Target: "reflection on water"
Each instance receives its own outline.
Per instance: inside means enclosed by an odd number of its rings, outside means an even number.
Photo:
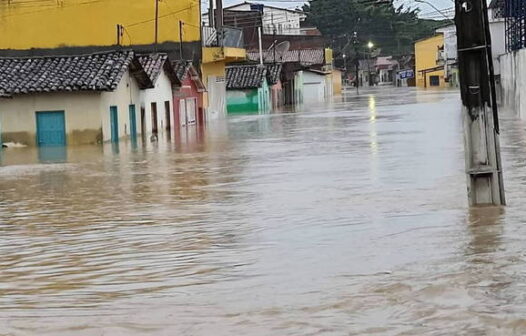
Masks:
[[[524,127],[511,116],[503,119],[503,157],[510,207],[467,209],[461,127],[458,92],[418,91],[410,89],[373,88],[357,96],[352,92],[329,103],[264,115],[235,115],[204,128],[190,127],[159,136],[159,141],[121,141],[118,145],[86,146],[53,151],[30,148],[12,148],[1,152],[0,192],[0,335],[442,335],[520,335],[526,333],[526,305],[522,297],[525,261],[522,237],[526,235],[521,206],[526,182],[526,139]]]
[[[63,163],[67,161],[67,147],[61,146],[43,146],[38,148],[38,158],[39,162],[44,163]]]

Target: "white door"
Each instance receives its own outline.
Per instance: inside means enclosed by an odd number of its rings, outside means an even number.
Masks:
[[[226,82],[224,77],[209,76],[208,81],[208,94],[209,106],[207,110],[207,115],[206,120],[213,120],[225,117],[226,115]]]
[[[180,125],[181,127],[185,127],[187,125],[186,114],[186,104],[184,99],[180,99],[179,102],[179,115]]]
[[[196,123],[196,99],[194,98],[187,98],[186,101],[186,115],[187,125],[191,125]]]

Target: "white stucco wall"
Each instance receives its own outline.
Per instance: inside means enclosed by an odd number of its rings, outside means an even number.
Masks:
[[[225,76],[208,76],[208,107],[206,111],[206,120],[211,121],[225,118],[226,114],[226,98],[227,94]]]
[[[174,124],[173,107],[173,102],[172,83],[163,71],[159,76],[155,84],[155,88],[143,90],[141,92],[141,105],[145,110],[145,130],[148,135],[152,134],[152,111],[151,104],[156,102],[157,108],[157,122],[159,135],[166,131],[167,124],[165,106],[165,101],[170,101],[170,122],[172,129]],[[140,107],[138,109],[140,113]]]
[[[110,106],[117,106],[118,112],[118,120],[119,138],[124,138],[130,136],[130,130],[129,109],[129,105],[134,104],[136,107],[137,134],[140,134],[140,89],[135,79],[131,78],[128,72],[126,72],[116,90],[112,92],[104,92],[101,94],[100,117],[102,121],[103,139],[104,142],[111,141],[110,110]]]
[[[323,102],[325,97],[325,76],[316,74],[311,72],[305,71],[303,75],[303,92],[304,98],[303,103],[310,103]]]
[[[517,51],[500,56],[501,76],[502,97],[501,101],[504,106],[514,112],[518,116],[523,119],[526,119],[526,76],[523,75],[526,73],[526,49],[522,49]]]
[[[0,99],[0,132],[3,136],[3,141],[13,141],[31,145],[36,145],[36,111],[65,111],[65,123],[68,145],[72,145],[92,143],[111,140],[110,117],[110,106],[118,106],[119,136],[123,138],[129,136],[129,104],[136,104],[138,135],[140,131],[140,91],[136,82],[126,72],[115,92],[67,92],[18,95],[11,99]]]
[[[437,29],[436,32],[443,33],[444,39],[444,54],[447,60],[457,60],[457,42],[456,27],[453,25]]]
[[[0,128],[4,142],[15,142],[33,146],[36,144],[36,112],[43,111],[65,111],[65,124],[68,144],[75,144],[96,142],[101,129],[100,108],[100,98],[101,94],[97,92],[91,92],[81,93],[70,92],[68,93],[45,93],[25,95],[18,95],[11,99],[0,99]]]
[[[505,40],[505,22],[502,18],[498,20],[490,21],[491,46],[492,48],[492,55],[494,62],[494,70],[495,74],[500,74],[501,72],[499,57],[500,56],[506,53]]]

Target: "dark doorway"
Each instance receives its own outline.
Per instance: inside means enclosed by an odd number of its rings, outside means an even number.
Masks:
[[[165,106],[165,110],[166,128],[169,132],[171,128],[171,119],[170,106],[170,102],[168,101],[166,101],[164,102]]]
[[[140,118],[141,126],[141,135],[144,137],[146,134],[145,115],[145,107],[143,106],[141,106]]]
[[[151,103],[151,109],[152,127],[152,133],[154,134],[158,134],[158,122],[157,109],[157,105],[154,101],[154,103]]]
[[[430,78],[430,86],[439,86],[440,84],[439,76],[432,76],[428,77]]]

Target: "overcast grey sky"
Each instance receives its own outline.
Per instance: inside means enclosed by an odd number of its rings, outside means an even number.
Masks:
[[[439,19],[443,18],[441,14],[436,12],[437,11],[427,4],[418,3],[413,0],[395,0],[395,5],[405,4],[406,6],[415,7],[419,7],[421,10],[421,16],[427,18]],[[268,1],[264,0],[259,2],[268,5],[293,9],[301,6],[305,1],[295,0]],[[453,15],[454,0],[429,0],[433,5],[445,13],[450,15],[452,19]],[[228,6],[244,2],[244,0],[223,0],[225,7]],[[203,4],[203,9],[208,8],[208,0],[201,0]],[[249,2],[257,3],[257,0],[249,0]]]

